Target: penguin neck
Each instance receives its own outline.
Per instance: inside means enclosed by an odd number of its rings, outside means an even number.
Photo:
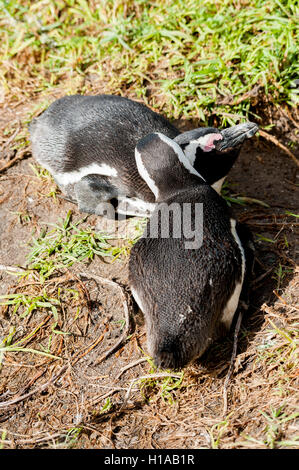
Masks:
[[[156,186],[157,190],[156,197],[156,202],[161,202],[173,197],[176,195],[191,189],[206,185],[207,184],[204,179],[197,175],[189,172],[180,166],[179,171],[170,171],[163,175],[163,174],[160,175],[159,182],[156,179]]]
[[[154,148],[156,154],[153,159],[152,151],[146,151],[146,143],[143,139],[143,144],[141,148],[136,147],[135,152],[135,158],[138,171],[140,175],[154,194],[156,201],[160,201],[186,189],[186,188],[202,184],[206,184],[205,180],[197,170],[192,166],[182,150],[177,143],[160,133],[155,133],[152,139],[155,143],[156,148]]]
[[[207,181],[208,184],[213,184],[226,176],[238,157],[240,151],[240,147],[235,149],[231,149],[227,152],[221,152],[214,150],[208,153],[203,153],[199,148],[197,150],[192,163],[196,171],[200,171],[201,176]]]

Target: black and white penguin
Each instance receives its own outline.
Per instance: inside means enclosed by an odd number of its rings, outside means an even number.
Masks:
[[[229,330],[239,303],[241,292],[247,302],[247,287],[244,282],[251,271],[253,259],[253,248],[248,229],[236,221],[226,203],[217,193],[191,165],[180,146],[173,140],[160,133],[153,133],[138,142],[135,152],[136,162],[140,175],[155,195],[156,206],[148,221],[144,234],[131,249],[129,265],[129,281],[132,294],[145,318],[148,350],[158,367],[176,369],[181,368],[204,353],[213,341]]]
[[[184,151],[192,166],[199,170],[208,183],[213,185],[219,193],[221,184],[237,157],[244,140],[254,135],[258,129],[257,125],[249,122],[223,130],[212,128],[202,128],[182,133],[162,116],[154,112],[145,105],[120,96],[104,95],[88,96],[74,95],[61,98],[52,103],[49,108],[30,123],[30,134],[33,155],[38,162],[50,172],[66,197],[77,204],[81,212],[102,214],[102,202],[113,200],[119,213],[130,215],[148,215],[154,208],[154,195],[139,174],[135,163],[134,150],[138,141],[150,133],[159,132],[177,141]]]

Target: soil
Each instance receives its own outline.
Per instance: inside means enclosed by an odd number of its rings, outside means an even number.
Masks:
[[[0,337],[5,338],[14,326],[13,344],[25,338],[37,328],[36,333],[19,344],[24,347],[42,351],[49,350],[57,359],[28,352],[11,352],[4,355],[0,372],[0,429],[3,446],[9,448],[65,447],[86,448],[180,448],[187,449],[217,447],[229,448],[268,447],[269,434],[265,414],[283,405],[284,412],[290,416],[296,408],[298,377],[284,356],[289,354],[271,324],[284,331],[298,318],[298,271],[296,267],[296,239],[297,219],[285,212],[298,213],[298,172],[295,164],[280,148],[256,136],[245,143],[239,158],[227,179],[231,194],[248,197],[246,205],[232,204],[239,220],[246,222],[253,232],[256,246],[255,279],[252,284],[250,309],[242,323],[234,369],[227,388],[227,409],[224,416],[224,383],[232,355],[233,330],[227,337],[213,345],[205,356],[185,369],[183,382],[167,393],[163,387],[166,379],[156,376],[162,371],[153,371],[151,361],[146,355],[146,338],[143,318],[130,297],[127,275],[128,257],[123,256],[113,262],[97,256],[89,263],[78,263],[56,274],[42,285],[37,278],[18,279],[15,275],[4,270],[2,266],[25,267],[32,240],[72,210],[72,221],[83,219],[75,205],[63,200],[58,190],[56,199],[48,195],[56,185],[48,178],[38,178],[30,166],[36,164],[30,154],[0,175],[0,294],[21,292],[36,296],[44,291],[56,297],[60,288],[61,302],[56,334],[52,330],[53,318],[47,309],[38,309],[23,318],[13,312],[13,307],[3,307],[0,316]],[[99,360],[118,340],[123,332],[125,314],[121,289],[126,296],[130,313],[129,337],[105,359]],[[292,419],[280,427],[277,442],[292,441],[296,432],[296,420]],[[102,222],[100,217],[90,216],[80,225],[99,230]],[[282,347],[283,366],[290,369],[289,377],[282,376],[279,362],[273,352]],[[284,269],[278,285],[276,272],[280,264]],[[112,280],[115,284],[109,285],[91,276]],[[136,381],[152,372],[153,380]],[[270,344],[273,355],[272,365],[267,348]],[[181,128],[191,127],[192,123],[180,122]],[[298,146],[291,150],[298,158]],[[13,156],[6,152],[4,162]],[[169,378],[172,385],[177,379]],[[121,373],[128,364],[132,366]],[[3,120],[3,128],[8,124]]]

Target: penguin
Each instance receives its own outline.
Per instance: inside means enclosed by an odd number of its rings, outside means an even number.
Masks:
[[[63,97],[55,101],[39,116],[30,123],[29,129],[33,157],[53,175],[55,181],[68,200],[78,204],[79,212],[102,215],[105,207],[105,202],[111,201],[119,214],[148,216],[154,209],[154,195],[137,170],[134,154],[135,146],[139,140],[149,134],[157,131],[176,141],[184,151],[191,164],[220,192],[222,182],[238,156],[244,140],[253,136],[258,129],[257,125],[250,122],[222,130],[214,128],[201,128],[182,133],[165,118],[141,103],[123,97],[111,95],[73,95]]]
[[[227,333],[231,326],[239,302],[248,302],[248,280],[251,274],[254,252],[250,230],[238,222],[223,198],[209,185],[205,179],[190,163],[178,143],[161,133],[153,133],[140,140],[135,149],[136,165],[141,176],[154,193],[156,204],[142,236],[131,249],[129,264],[129,283],[132,295],[144,315],[147,338],[147,348],[157,367],[169,369],[181,369],[202,355],[214,341]]]

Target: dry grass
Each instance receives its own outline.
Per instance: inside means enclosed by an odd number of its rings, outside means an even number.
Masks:
[[[73,1],[8,3],[1,15],[1,65],[2,97],[0,123],[0,218],[0,309],[0,448],[7,448],[256,448],[298,448],[298,379],[298,273],[296,253],[298,207],[294,193],[297,188],[294,162],[277,144],[253,138],[237,163],[223,194],[254,234],[257,250],[256,274],[252,285],[250,311],[241,324],[234,367],[227,382],[233,347],[233,334],[214,345],[203,358],[180,372],[156,370],[147,354],[143,319],[132,304],[127,279],[127,254],[142,228],[133,224],[120,240],[104,236],[99,218],[90,216],[84,221],[74,206],[64,201],[49,174],[36,165],[30,155],[27,125],[31,118],[66,92],[118,93],[145,101],[170,117],[184,117],[179,126],[230,122],[259,113],[261,126],[275,126],[277,138],[298,158],[297,138],[299,121],[293,105],[296,97],[289,85],[296,74],[295,2],[204,2],[207,9],[194,9],[195,2],[122,2],[101,2],[97,12],[96,2]],[[201,18],[205,20],[201,38],[196,34],[195,25]],[[219,31],[213,35],[207,31],[213,21],[219,25]],[[221,26],[229,17],[231,22],[226,36]],[[195,66],[200,60],[203,72],[201,76]],[[221,63],[214,58],[220,52],[223,58]],[[252,21],[258,13],[259,24]],[[213,59],[209,66],[203,61]]]

